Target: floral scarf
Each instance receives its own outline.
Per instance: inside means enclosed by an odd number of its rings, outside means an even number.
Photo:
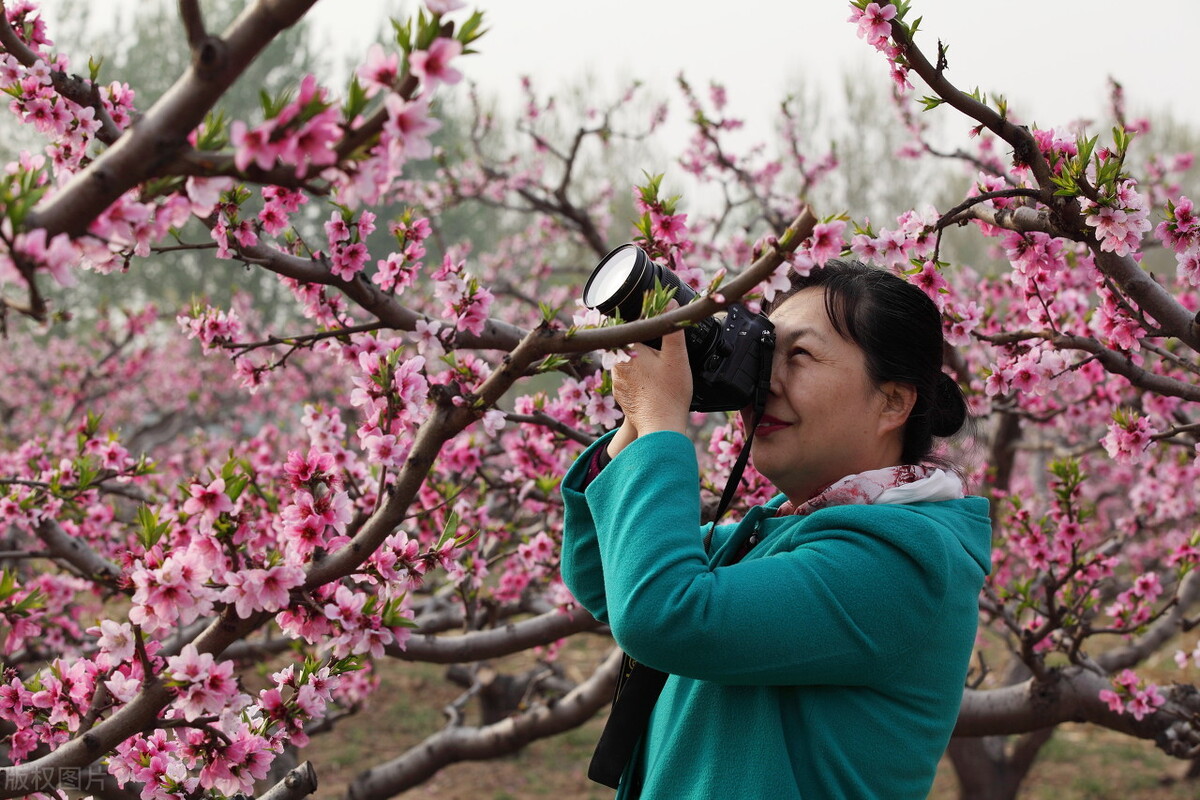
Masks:
[[[860,504],[888,504],[955,499],[964,497],[963,485],[957,475],[923,465],[900,465],[854,474],[841,479],[798,506],[788,500],[778,509],[777,516],[806,515],[825,507]]]

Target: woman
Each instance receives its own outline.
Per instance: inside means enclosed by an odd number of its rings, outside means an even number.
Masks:
[[[769,314],[777,330],[770,393],[751,454],[755,465],[782,493],[766,505],[751,509],[739,524],[719,526],[707,547],[699,530],[700,502],[695,446],[684,434],[692,386],[681,332],[665,337],[661,352],[637,344],[635,358],[613,370],[614,392],[626,415],[622,426],[585,452],[564,479],[563,579],[580,603],[611,628],[616,641],[632,659],[670,674],[619,785],[617,798],[925,798],[957,715],[976,630],[978,593],[990,565],[990,526],[986,499],[965,496],[957,475],[927,466],[934,437],[955,434],[967,416],[961,391],[941,370],[943,341],[939,313],[925,293],[891,274],[854,262],[833,262],[795,284]]]

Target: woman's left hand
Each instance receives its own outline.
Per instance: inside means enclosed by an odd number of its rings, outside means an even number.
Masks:
[[[642,344],[632,345],[634,355],[630,360],[614,366],[612,371],[614,396],[638,435],[667,430],[685,432],[692,394],[692,379],[683,331],[677,331],[663,337],[661,351]]]

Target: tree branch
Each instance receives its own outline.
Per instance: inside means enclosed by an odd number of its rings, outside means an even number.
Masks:
[[[37,533],[51,555],[69,563],[84,576],[107,585],[112,585],[122,574],[121,568],[103,558],[80,539],[71,536],[53,519],[45,519],[37,526]]]
[[[1113,688],[1108,678],[1089,669],[1074,666],[1049,672],[1049,680],[1039,682],[1033,678],[1008,687],[985,690],[965,690],[954,736],[976,736],[1022,734],[1066,722],[1087,722],[1138,738],[1155,740],[1160,747],[1175,756],[1182,756],[1196,743],[1181,740],[1180,721],[1192,720],[1200,711],[1200,693],[1192,686],[1174,685],[1161,690],[1168,701],[1154,713],[1137,720],[1131,715],[1114,712],[1099,696],[1100,691]]]
[[[1146,313],[1153,317],[1164,332],[1179,339],[1194,351],[1200,352],[1200,323],[1196,315],[1184,306],[1163,287],[1131,256],[1121,256],[1093,247],[1098,268],[1108,277]]]
[[[257,800],[299,800],[317,792],[318,782],[316,771],[311,762],[305,761],[290,771],[273,787],[259,796]]]
[[[463,663],[504,656],[523,651],[535,646],[542,646],[578,632],[599,630],[604,627],[583,610],[570,614],[555,610],[531,619],[509,624],[503,627],[478,631],[456,636],[436,636],[431,634],[411,637],[403,648],[393,644],[384,649],[388,655],[402,660],[444,664]]]
[[[1132,668],[1160,649],[1166,642],[1179,633],[1187,614],[1200,600],[1200,571],[1193,569],[1184,578],[1180,585],[1175,603],[1143,634],[1125,646],[1098,655],[1095,660],[1100,667],[1110,674],[1126,668]]]
[[[184,27],[189,47],[194,53],[208,36],[199,2],[199,0],[179,0],[180,17]]]
[[[102,154],[58,191],[38,204],[26,218],[26,229],[46,228],[47,239],[64,232],[76,237],[87,231],[89,224],[125,192],[158,174],[162,167],[187,149],[187,135],[201,123],[208,112],[252,61],[278,33],[296,23],[317,0],[257,0],[234,21],[221,39],[222,63],[202,71],[193,64],[131,130],[125,132]]]
[[[554,704],[539,706],[487,726],[446,728],[398,758],[364,771],[349,787],[346,796],[347,800],[383,800],[421,783],[445,766],[459,761],[491,758],[516,751],[531,741],[569,730],[584,722],[610,701],[622,654],[615,648],[592,676]]]
[[[550,429],[570,439],[586,446],[590,445],[595,441],[595,437],[575,429],[555,419],[544,412],[539,411],[528,415],[506,412],[505,416],[507,420],[520,423],[536,424]]]

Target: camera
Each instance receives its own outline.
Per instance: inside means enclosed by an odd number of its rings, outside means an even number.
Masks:
[[[754,313],[741,304],[733,303],[722,313],[701,320],[685,328],[685,341],[693,379],[692,411],[706,412],[738,410],[751,404],[757,391],[768,384],[775,339],[773,324],[762,313]],[[631,242],[613,249],[598,263],[584,287],[583,300],[585,305],[607,316],[618,314],[623,321],[640,319],[645,293],[658,286],[675,288],[675,300],[682,306],[696,298],[696,292],[669,269],[653,262],[641,248]],[[652,346],[659,346],[660,342],[646,342]]]

